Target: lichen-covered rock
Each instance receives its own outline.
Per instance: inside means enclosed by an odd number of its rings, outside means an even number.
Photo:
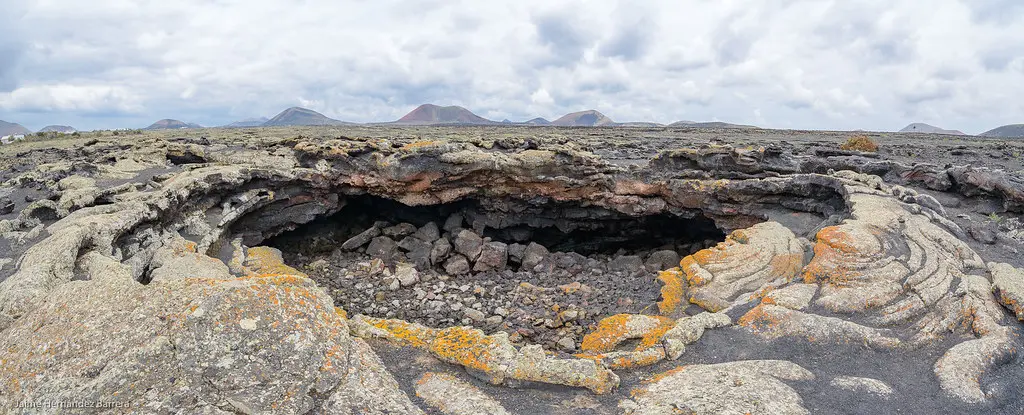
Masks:
[[[466,327],[453,327],[445,329],[433,329],[400,320],[373,318],[359,315],[352,318],[353,334],[365,338],[383,338],[427,351],[443,361],[465,367],[471,373],[479,376],[493,384],[502,384],[508,381],[522,381],[555,384],[586,388],[596,393],[607,393],[619,385],[619,377],[599,363],[588,359],[561,359],[546,355],[541,346],[531,345],[517,348],[509,342],[507,333],[501,332],[488,336],[479,330]]]
[[[584,337],[580,347],[582,352],[578,357],[600,361],[612,369],[623,369],[650,365],[665,359],[673,360],[679,358],[686,346],[699,340],[706,329],[721,327],[731,324],[731,320],[726,314],[705,312],[694,316],[689,316],[674,320],[666,317],[626,314],[615,315],[601,320],[595,330]],[[633,339],[640,339],[632,350],[616,350],[621,343]]]
[[[808,342],[828,342],[852,344],[862,344],[873,348],[886,349],[891,349],[901,344],[901,339],[888,335],[885,331],[861,325],[835,317],[820,316],[770,304],[762,303],[747,313],[737,321],[739,325],[746,327],[755,333],[769,339],[787,336],[797,336],[805,338]]]
[[[998,299],[1004,306],[1013,311],[1019,320],[1024,321],[1024,270],[1016,268],[1009,264],[1003,263],[991,263],[987,265],[993,276],[993,290]]]
[[[216,259],[196,252],[197,248],[196,244],[178,237],[170,240],[160,249],[155,252],[151,264],[150,281],[167,281],[175,279],[194,278],[227,279],[232,276],[228,266]]]
[[[120,401],[138,405],[133,411],[160,413],[219,411],[243,413],[306,413],[316,408],[317,397],[342,394],[347,403],[338,403],[335,408],[349,408],[348,413],[365,413],[359,408],[385,404],[398,408],[414,408],[368,351],[349,338],[347,322],[311,280],[296,275],[223,279],[190,278],[156,281],[146,286],[133,282],[130,269],[109,258],[92,253],[79,264],[92,279],[65,283],[6,330],[0,340],[0,346],[5,351],[0,369],[0,405],[8,407],[22,401]],[[367,390],[372,378],[375,389]]]
[[[655,376],[650,383],[635,390],[633,401],[620,402],[625,414],[652,415],[687,413],[700,414],[809,414],[808,410],[803,406],[803,400],[795,390],[782,381],[808,381],[816,379],[814,374],[798,365],[787,361],[766,360],[762,361],[741,361],[717,364],[683,366]]]
[[[449,374],[429,372],[423,375],[416,383],[415,389],[416,395],[424,400],[427,404],[448,415],[506,415],[510,414],[502,405],[470,384],[459,380]]]
[[[764,222],[743,230],[733,232],[726,240],[715,247],[703,250],[683,259],[680,264],[689,285],[687,290],[690,301],[710,311],[721,311],[743,295],[748,295],[771,284],[781,285],[795,278],[803,265],[803,249],[793,232],[776,222]]]
[[[811,302],[819,287],[815,284],[794,283],[781,288],[775,289],[765,294],[762,300],[763,303],[773,304],[788,308],[795,310],[802,310],[810,306]]]

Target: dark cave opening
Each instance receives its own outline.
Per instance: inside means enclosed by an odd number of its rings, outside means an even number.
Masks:
[[[583,206],[564,202],[535,204],[513,201],[488,202],[470,199],[445,204],[421,206],[408,206],[394,200],[368,195],[348,197],[344,207],[334,214],[320,218],[263,242],[286,252],[300,253],[309,256],[328,253],[336,249],[344,242],[375,224],[391,226],[401,224],[411,224],[418,228],[432,222],[438,226],[441,233],[449,233],[453,229],[471,229],[484,238],[508,244],[534,242],[554,252],[575,252],[585,256],[634,254],[661,249],[677,250],[684,254],[725,239],[725,233],[717,227],[714,221],[697,212],[691,212],[692,218],[668,213],[646,216],[632,216],[597,206]]]

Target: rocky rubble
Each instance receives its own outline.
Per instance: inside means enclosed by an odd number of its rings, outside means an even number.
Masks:
[[[958,412],[1009,413],[1020,412],[1022,265],[1013,227],[1021,208],[1019,173],[967,166],[906,165],[871,154],[831,152],[797,155],[781,149],[714,146],[668,150],[640,165],[605,159],[566,141],[541,139],[496,141],[302,137],[245,141],[149,138],[133,143],[100,140],[76,150],[24,155],[40,163],[3,173],[0,202],[0,404],[7,409],[24,400],[132,401],[134,413],[453,413],[550,412],[546,402],[568,401],[574,388],[598,396],[586,405],[594,413],[807,413],[843,397],[889,412],[922,412],[914,405],[935,400]],[[875,359],[856,368],[834,364],[836,348]],[[910,366],[920,378],[865,368],[886,365],[887,358]],[[993,213],[1005,217],[988,243],[979,216]],[[790,350],[784,360],[767,356],[779,344]]]

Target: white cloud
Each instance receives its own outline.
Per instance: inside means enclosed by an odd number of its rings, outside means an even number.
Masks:
[[[622,0],[479,2],[469,0],[357,1],[308,0],[303,2],[219,0],[144,1],[0,0],[0,8],[13,11],[0,18],[10,35],[0,39],[0,56],[11,57],[0,69],[0,119],[42,125],[68,118],[84,123],[79,128],[129,126],[171,116],[211,126],[257,115],[271,116],[289,106],[302,105],[351,122],[393,120],[422,102],[461,105],[491,118],[521,120],[593,108],[621,121],[725,120],[778,127],[894,130],[916,120],[975,133],[1010,122],[1022,122],[1024,57],[1024,8],[1015,0],[972,0],[823,2],[812,0],[655,0],[639,3]]]
[[[55,85],[39,85],[23,87],[6,94],[0,94],[0,108],[7,110],[41,112],[68,111],[89,113],[102,112],[132,112],[140,109],[139,98],[126,89],[115,86],[105,85],[78,85],[59,84]]]

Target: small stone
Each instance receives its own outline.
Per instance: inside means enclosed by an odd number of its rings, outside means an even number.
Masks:
[[[469,262],[464,256],[457,254],[450,257],[444,264],[444,268],[446,273],[454,275],[460,275],[468,273],[470,270]]]
[[[242,329],[251,331],[256,329],[257,327],[257,320],[251,319],[240,319],[239,324]]]
[[[573,321],[577,319],[579,315],[578,311],[574,309],[570,309],[564,311],[560,313],[559,317],[560,317],[562,321],[566,322]]]
[[[565,336],[558,340],[555,344],[562,350],[568,352],[574,351],[576,348],[575,339],[571,336]]]
[[[475,322],[479,322],[484,320],[486,316],[480,311],[470,308],[464,310],[465,316],[471,319]]]
[[[402,286],[410,286],[416,284],[420,279],[419,273],[412,264],[404,263],[400,263],[396,265],[395,276]]]
[[[509,314],[508,310],[502,307],[497,307],[493,310],[495,314],[503,317],[507,317]]]
[[[484,321],[489,325],[494,326],[500,325],[503,321],[503,316],[494,315],[489,317]]]
[[[417,230],[416,226],[408,223],[400,223],[400,224],[393,226],[385,228],[382,231],[384,235],[394,238],[404,237],[413,234]]]
[[[395,277],[390,277],[385,280],[385,284],[389,290],[394,291],[398,289],[401,285],[399,280]]]
[[[463,307],[464,306],[460,303],[455,302],[457,303],[451,303],[450,308],[454,311],[458,311],[462,309]]]
[[[375,301],[380,302],[384,301],[386,297],[385,293],[383,292],[377,292],[374,296]]]
[[[469,260],[475,260],[480,254],[484,243],[482,238],[471,230],[461,230],[456,236],[453,242],[455,251],[465,256]]]

